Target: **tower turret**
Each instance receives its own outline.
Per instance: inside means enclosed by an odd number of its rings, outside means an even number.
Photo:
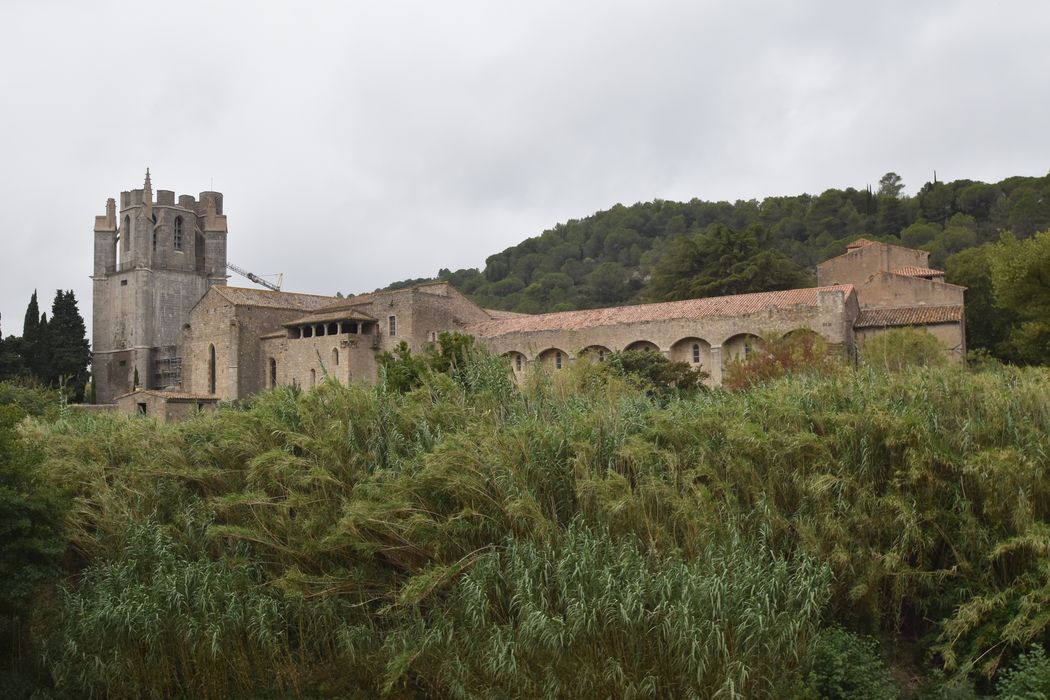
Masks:
[[[225,283],[227,223],[222,211],[222,193],[202,192],[199,202],[190,195],[175,196],[172,191],[160,190],[155,202],[150,170],[146,170],[143,189],[121,192],[119,212],[114,199],[107,200],[105,216],[96,216],[94,233],[95,247],[93,278],[93,364],[97,401],[104,403],[132,389],[135,374],[144,388],[178,387],[181,379],[181,330],[190,312],[210,286]]]

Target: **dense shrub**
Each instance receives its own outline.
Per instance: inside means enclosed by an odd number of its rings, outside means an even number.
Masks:
[[[1045,700],[1050,697],[1050,661],[1047,657],[1043,648],[1037,645],[1032,647],[1028,652],[1021,654],[1013,666],[1002,673],[996,687],[998,700]]]
[[[754,343],[746,357],[730,360],[726,365],[723,378],[724,387],[731,389],[743,389],[789,375],[830,375],[843,368],[842,358],[831,355],[827,344],[818,334],[808,331],[797,331],[783,336],[771,336]]]
[[[820,698],[828,700],[892,700],[900,696],[888,669],[879,656],[878,646],[875,640],[861,637],[839,627],[832,627],[821,634],[815,646],[811,661],[812,668],[809,674],[809,685]]]
[[[940,366],[947,363],[945,349],[937,338],[927,331],[909,328],[902,328],[881,332],[865,341],[862,347],[861,356],[863,363],[887,371],[898,371],[906,367],[927,367]]]
[[[567,698],[589,684],[608,696],[621,687],[654,694],[793,695],[819,618],[914,649],[915,659],[994,677],[999,665],[1050,634],[1046,533],[1050,522],[1050,381],[1037,369],[906,368],[892,375],[869,368],[823,376],[791,376],[732,392],[699,392],[682,399],[658,400],[607,369],[599,382],[586,367],[530,377],[520,390],[512,387],[503,359],[472,355],[455,370],[425,372],[414,390],[323,383],[311,391],[277,390],[258,395],[242,410],[226,408],[169,426],[115,415],[65,414],[21,426],[20,435],[42,455],[41,477],[74,493],[66,537],[71,548],[69,595],[60,600],[53,670],[69,695],[132,694],[148,682],[84,668],[116,669],[121,662],[155,668],[157,688],[186,684],[200,694],[294,693],[325,695],[473,696],[488,686]],[[211,619],[232,655],[220,663],[200,640]],[[154,624],[127,626],[117,615],[154,609]],[[183,670],[180,654],[193,659],[200,677]],[[700,608],[721,611],[714,627]],[[677,634],[696,640],[687,650]]]

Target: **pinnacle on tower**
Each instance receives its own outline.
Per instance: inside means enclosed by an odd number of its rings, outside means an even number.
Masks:
[[[142,200],[145,207],[145,211],[147,218],[152,217],[152,206],[153,194],[149,169],[147,166],[143,191]]]

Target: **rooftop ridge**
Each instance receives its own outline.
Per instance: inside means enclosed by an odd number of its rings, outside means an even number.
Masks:
[[[781,308],[795,306],[813,306],[819,303],[819,295],[823,292],[841,292],[847,296],[855,291],[852,284],[827,286],[721,296],[665,302],[653,302],[642,304],[548,313],[482,321],[466,327],[467,332],[484,337],[492,337],[520,331],[566,330],[574,328],[591,327],[679,318],[744,315],[770,308]]]

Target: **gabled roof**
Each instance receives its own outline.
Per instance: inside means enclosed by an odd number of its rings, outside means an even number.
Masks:
[[[892,273],[905,276],[918,277],[943,277],[946,272],[930,268],[914,266],[907,266],[891,270]]]
[[[896,327],[960,322],[963,317],[963,305],[951,305],[949,306],[920,306],[877,309],[862,309],[854,325],[855,328]]]
[[[285,292],[225,286],[213,286],[212,289],[233,305],[240,306],[251,306],[271,308],[296,309],[311,311],[332,303],[337,298],[330,296]]]
[[[803,306],[817,307],[820,292],[841,292],[846,296],[854,292],[854,286],[849,284],[823,287],[737,295],[596,309],[521,316],[476,323],[467,326],[466,331],[480,337],[494,337],[517,332],[580,330],[585,328],[600,327],[631,323],[680,319],[695,319],[711,317],[740,316],[771,309],[785,309]]]

